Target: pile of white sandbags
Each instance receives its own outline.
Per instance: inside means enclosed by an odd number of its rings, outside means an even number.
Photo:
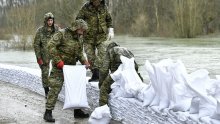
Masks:
[[[41,74],[39,69],[34,69],[23,67],[16,66],[10,65],[0,64],[0,80],[5,82],[9,82],[16,85],[29,89],[40,94],[44,94],[41,81],[41,78],[39,78]]]
[[[198,70],[190,74],[187,73],[183,63],[179,60],[176,62],[170,59],[166,59],[156,63],[151,64],[149,61],[146,61],[145,66],[150,78],[150,82],[149,87],[145,89],[144,94],[144,99],[143,106],[149,106],[158,112],[168,111],[171,110],[181,114],[178,117],[183,120],[191,119],[198,122],[203,123],[220,123],[220,118],[219,114],[220,112],[217,105],[217,101],[219,101],[220,91],[220,79],[210,79],[208,71],[204,69]]]
[[[183,63],[179,60],[174,62],[173,60],[167,59],[153,64],[148,61],[145,64],[146,71],[150,78],[150,84],[143,84],[133,67],[133,60],[121,57],[123,62],[120,68],[115,73],[111,75],[115,80],[115,82],[112,86],[113,89],[109,101],[109,106],[112,118],[126,124],[135,123],[158,124],[162,123],[167,124],[193,124],[202,123],[218,124],[220,117],[220,80],[218,77],[215,79],[211,79],[208,74],[208,71],[203,69],[196,71],[190,74],[187,73]],[[40,94],[44,95],[39,69],[33,69],[22,67],[0,64],[0,81],[8,82],[31,90]],[[97,85],[98,82],[90,82],[86,84],[87,99],[92,112],[98,106],[99,92]],[[59,100],[64,101],[64,87],[59,96]]]

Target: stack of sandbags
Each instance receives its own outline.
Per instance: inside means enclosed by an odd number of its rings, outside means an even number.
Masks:
[[[186,111],[189,109],[192,97],[190,93],[189,95],[186,87],[185,84],[184,76],[186,78],[187,74],[185,67],[181,61],[179,60],[176,62],[172,62],[174,61],[170,59],[166,59],[161,61],[160,62],[151,64],[147,59],[145,63],[145,68],[148,73],[150,78],[150,82],[149,87],[145,89],[144,94],[144,99],[143,106],[149,106],[147,105],[154,106],[153,109],[158,109],[159,111],[164,109],[167,108],[171,109],[175,111]]]
[[[138,95],[140,92],[145,86],[138,75],[135,69],[134,58],[129,59],[129,58],[122,56],[120,56],[122,63],[118,68],[113,74],[111,74],[112,79],[115,81],[111,86],[113,96],[117,98],[117,97],[134,98],[138,98]]]
[[[174,116],[179,120],[186,122],[190,122],[190,118],[191,119],[197,122],[208,123],[219,123],[220,108],[219,107],[218,102],[220,98],[220,80],[216,79],[210,79],[209,74],[207,70],[203,69],[198,70],[190,74],[187,74],[184,64],[179,60],[175,62],[170,59],[166,59],[156,63],[151,64],[149,61],[146,61],[145,66],[146,71],[147,71],[150,78],[150,82],[148,86],[143,90],[144,94],[143,106],[150,106],[151,110],[162,114],[165,110],[167,115]],[[171,117],[172,120],[174,117]]]
[[[144,123],[148,124],[152,123],[156,124],[156,123],[177,124],[189,123],[190,124],[195,123],[195,121],[188,119],[188,121],[181,121],[177,116],[176,118],[177,113],[170,111],[163,111],[159,113],[155,112],[151,107],[144,107],[142,106],[143,102],[135,98],[125,98],[121,97],[115,98],[110,95],[109,105],[113,119],[121,121],[123,123]],[[9,69],[6,65],[2,65],[1,67],[0,65],[0,79],[1,81],[5,81],[21,86],[29,86],[30,90],[34,91],[41,94],[44,94],[42,86],[40,74],[40,70],[34,69],[29,69],[30,71],[29,73],[26,69],[26,68],[14,66],[10,66],[10,68]],[[87,84],[87,89],[86,87],[88,100],[91,110],[94,110],[98,105],[99,94],[99,90],[97,86],[98,82],[94,82],[92,83],[91,82]],[[64,88],[63,88],[59,96],[59,100],[64,101]],[[23,80],[28,80],[33,82],[24,83],[22,82],[26,82]],[[17,83],[14,83],[15,79],[12,79],[16,77]],[[37,72],[38,77],[32,72]],[[92,84],[95,83],[96,83],[96,85]],[[28,87],[23,87],[26,88]]]

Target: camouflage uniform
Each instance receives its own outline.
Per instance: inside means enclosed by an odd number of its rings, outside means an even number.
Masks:
[[[108,95],[111,91],[110,85],[114,82],[112,78],[110,76],[109,71],[109,69],[111,73],[113,73],[117,70],[119,66],[122,62],[121,63],[120,56],[122,55],[128,58],[131,58],[135,56],[130,52],[130,51],[123,47],[119,47],[115,42],[107,42],[107,50],[102,67],[100,69],[100,76],[99,80],[100,94],[99,104],[100,106],[104,105],[108,103]],[[138,66],[135,61],[135,68],[138,73]]]
[[[55,34],[49,42],[48,44],[48,48],[50,55],[52,59],[52,64],[53,66],[49,80],[50,86],[51,88],[49,92],[48,97],[46,104],[46,109],[51,110],[53,110],[56,103],[56,102],[58,95],[62,88],[64,79],[63,74],[63,70],[58,68],[57,65],[60,61],[62,61],[67,65],[76,65],[76,63],[78,60],[83,64],[86,60],[83,54],[82,40],[82,36],[78,35],[76,32],[77,28],[75,28],[78,24],[73,28],[66,28],[61,30]],[[86,23],[85,23],[83,28],[87,29],[87,27]]]
[[[87,55],[87,57],[91,65],[92,72],[95,68],[96,70],[99,66],[98,61],[101,60],[105,53],[105,48],[103,42],[107,40],[108,27],[109,28],[113,27],[112,26],[112,19],[110,14],[108,11],[107,7],[104,2],[104,0],[102,0],[100,5],[99,5],[96,9],[92,3],[92,1],[91,0],[88,2],[82,7],[77,16],[76,19],[81,19],[85,20],[88,24],[88,28],[87,33],[84,37],[84,48]],[[97,59],[95,52],[97,48]]]
[[[50,61],[48,52],[47,48],[47,44],[50,39],[51,39],[52,35],[58,31],[59,27],[53,24],[52,27],[47,26],[47,20],[49,19],[46,15],[48,14],[48,13],[46,14],[45,13],[45,17],[44,26],[41,27],[37,29],[36,36],[35,34],[34,42],[33,46],[34,46],[35,53],[37,60],[42,59],[43,64],[41,65],[39,65],[41,69],[42,75],[42,79],[43,87],[49,87],[48,85],[48,81],[49,65],[49,61]],[[52,14],[53,13],[49,13],[50,14]]]
[[[58,68],[56,66],[59,61],[64,61],[66,65],[76,65],[76,62],[79,60],[82,64],[87,59],[85,59],[83,54],[83,50],[82,46],[81,41],[77,34],[72,31],[71,29],[67,28],[64,29],[55,34],[51,40],[48,45],[48,48],[52,58],[53,67],[49,80],[51,89],[48,95],[48,99],[46,104],[46,108],[50,110],[53,110],[59,93],[63,85],[63,80],[64,82],[63,75],[63,70]]]
[[[53,66],[49,79],[50,90],[48,96],[46,104],[46,110],[44,115],[44,119],[48,122],[55,122],[55,120],[52,115],[52,111],[54,108],[59,94],[62,88],[64,80],[63,71],[64,62],[68,65],[75,65],[78,60],[82,63],[87,65],[85,66],[89,67],[88,63],[85,59],[83,54],[82,41],[82,36],[84,31],[88,28],[86,22],[83,20],[76,20],[72,25],[71,27],[63,29],[59,31],[55,34],[53,36],[49,42],[47,46],[49,53],[50,56],[52,60],[52,64]],[[79,108],[77,112],[78,117],[87,117],[90,115],[86,114],[82,113],[82,112]],[[74,109],[74,117],[76,111]]]

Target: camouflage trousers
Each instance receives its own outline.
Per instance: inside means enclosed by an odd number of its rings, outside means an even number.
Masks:
[[[62,70],[55,67],[53,67],[52,71],[49,78],[49,83],[50,89],[47,97],[46,108],[46,109],[51,110],[53,110],[55,106],[58,96],[62,88],[64,80],[63,73],[63,71]]]
[[[49,87],[48,75],[49,73],[49,65],[42,65],[40,66],[41,70],[42,82],[43,87]]]
[[[101,60],[102,60],[104,55],[105,55],[106,47],[105,49],[104,43],[96,44],[84,43],[84,49],[86,53],[88,60],[91,65],[92,69],[99,68]],[[96,51],[97,49],[97,53]]]
[[[111,91],[111,87],[110,87],[114,81],[113,80],[110,75],[108,75],[103,82],[99,82],[102,84],[99,84],[100,88],[100,92],[99,105],[100,106],[107,104],[108,104],[109,94]]]
[[[107,38],[105,33],[101,33],[103,34],[96,34],[85,36],[84,41],[84,49],[87,56],[89,62],[91,66],[91,69],[99,68],[99,67],[101,63],[100,63],[104,56],[105,55],[106,47],[104,44],[104,42],[105,42]]]

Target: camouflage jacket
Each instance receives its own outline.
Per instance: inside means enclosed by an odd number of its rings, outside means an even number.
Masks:
[[[55,30],[53,31],[47,31],[47,27],[45,26],[41,26],[43,27],[38,28],[35,36],[33,46],[34,46],[35,54],[37,59],[41,58],[42,59],[44,64],[48,64],[49,62],[49,54],[47,48],[47,44],[51,38],[53,34],[57,32],[59,29],[59,27],[57,26],[54,27]]]
[[[72,31],[68,28],[66,28],[59,31],[55,34],[53,36],[49,42],[48,44],[48,48],[51,58],[53,62],[53,65],[57,64],[60,60],[64,61],[65,65],[75,65],[78,60],[82,63],[86,60],[83,54],[82,38],[78,38],[80,37],[76,34],[77,33]]]
[[[93,6],[91,2],[87,2],[81,9],[78,14],[76,18],[77,19],[81,19],[85,20],[88,24],[88,28],[87,33],[85,37],[93,37],[100,34],[107,34],[107,29],[111,27],[112,27],[112,18],[109,12],[108,11],[107,6],[104,4],[100,4],[100,5],[97,9]]]
[[[130,52],[130,51],[123,47],[116,46],[116,47],[111,48],[106,54],[103,61],[102,67],[100,69],[100,74],[101,72],[104,77],[108,77],[109,71],[110,69],[111,73],[115,72],[118,68],[122,62],[121,61],[120,57],[121,55],[127,57],[127,58],[131,58],[135,56]],[[138,70],[138,66],[136,62],[135,63],[135,68],[137,72]],[[106,78],[103,78],[103,79],[104,80]]]

